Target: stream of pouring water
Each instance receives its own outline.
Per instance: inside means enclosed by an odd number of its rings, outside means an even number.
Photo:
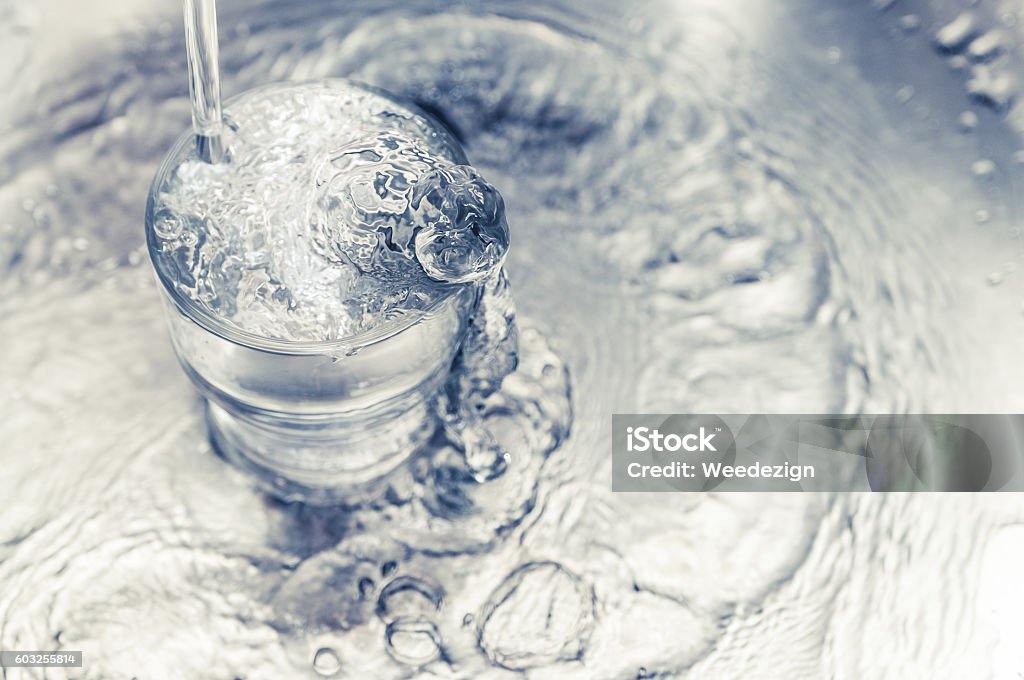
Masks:
[[[222,115],[218,52],[218,38],[215,0],[183,0],[185,30],[193,124],[196,137],[197,153],[205,162],[218,163],[223,159],[224,150],[221,138]]]

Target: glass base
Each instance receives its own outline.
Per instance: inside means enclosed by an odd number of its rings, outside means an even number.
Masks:
[[[385,490],[388,477],[426,443],[433,431],[433,420],[425,403],[412,405],[395,418],[394,413],[313,421],[260,417],[231,413],[213,402],[207,401],[207,420],[212,444],[220,456],[252,477],[261,488],[281,499],[319,505],[359,503],[379,495]]]

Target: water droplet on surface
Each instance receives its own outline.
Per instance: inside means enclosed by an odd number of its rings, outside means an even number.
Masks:
[[[960,132],[967,134],[974,132],[978,126],[979,120],[977,115],[972,111],[965,111],[958,116],[957,125]]]
[[[971,171],[975,178],[980,181],[990,181],[994,176],[997,170],[995,163],[989,159],[980,159],[971,164]]]
[[[837,46],[829,46],[826,51],[826,59],[828,63],[832,64],[836,64],[840,62],[842,58],[842,53],[841,49]]]
[[[990,212],[986,209],[978,209],[975,213],[975,222],[978,224],[983,224],[987,223],[990,219]]]
[[[323,677],[331,677],[337,674],[341,668],[341,661],[336,652],[328,646],[317,650],[314,656],[313,663],[313,668],[316,673]]]
[[[901,104],[905,104],[911,101],[915,93],[914,87],[909,85],[904,85],[898,89],[895,95],[896,101]]]
[[[963,12],[952,21],[941,28],[934,34],[934,43],[937,49],[944,52],[951,53],[959,52],[977,35],[976,20],[973,14],[969,12]]]
[[[1017,96],[1017,84],[1015,79],[1008,71],[997,71],[987,65],[977,65],[972,70],[971,78],[966,85],[967,92],[971,100],[983,105],[997,112],[1002,113],[1008,111]]]
[[[908,34],[916,32],[920,27],[922,22],[919,16],[915,14],[909,14],[902,16],[899,20],[899,27],[903,32]]]
[[[968,47],[967,53],[973,60],[986,62],[994,59],[1007,51],[1008,48],[1009,38],[1002,30],[996,29],[984,34],[972,41]]]
[[[988,276],[986,280],[989,285],[994,287],[1000,285],[1004,281],[1004,277],[1003,272],[993,272]]]
[[[956,71],[961,71],[967,68],[970,64],[969,60],[964,55],[954,55],[947,61],[950,68]]]

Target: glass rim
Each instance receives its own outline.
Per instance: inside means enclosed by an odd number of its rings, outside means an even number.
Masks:
[[[155,190],[160,179],[165,177],[170,162],[177,157],[184,146],[193,142],[195,134],[190,128],[179,137],[164,156],[151,184],[147,199],[145,226],[147,249],[153,269],[164,292],[179,312],[205,330],[225,340],[244,347],[275,353],[301,355],[346,353],[384,341],[404,331],[448,305],[475,286],[453,285],[450,291],[420,309],[399,311],[399,315],[357,333],[333,340],[291,340],[252,333],[221,317],[195,300],[181,292],[158,264],[154,254],[159,249],[149,222]],[[340,78],[323,78],[304,81],[284,81],[264,84],[235,95],[225,101],[225,108],[236,100],[263,90],[282,86],[335,81],[359,87],[391,101],[422,116],[447,132],[447,127],[429,113],[410,103],[402,102],[389,93],[357,81]],[[464,153],[454,135],[449,133],[455,150],[464,157]]]

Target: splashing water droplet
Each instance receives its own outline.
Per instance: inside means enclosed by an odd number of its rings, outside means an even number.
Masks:
[[[412,206],[419,213],[417,223],[425,225],[415,235],[415,256],[426,273],[434,280],[452,283],[462,283],[482,280],[500,267],[509,248],[509,235],[504,213],[504,204],[501,195],[469,166],[452,166],[432,171],[418,181],[413,189]]]

